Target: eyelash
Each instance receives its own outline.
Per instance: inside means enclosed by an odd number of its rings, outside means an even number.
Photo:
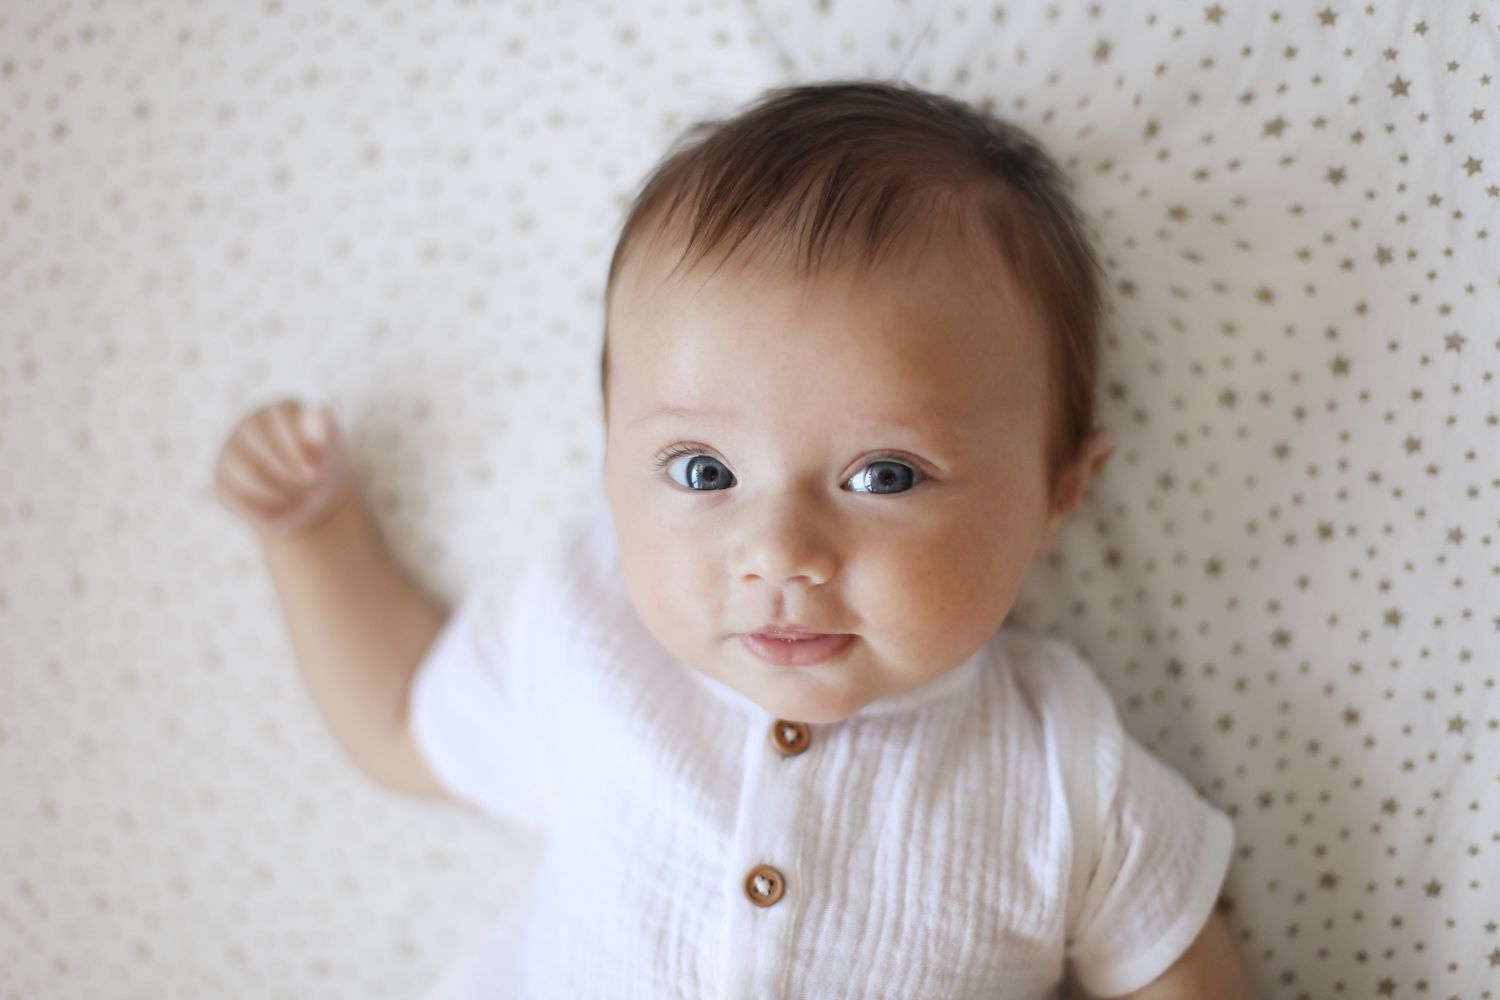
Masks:
[[[701,446],[681,444],[672,446],[657,458],[655,464],[656,472],[664,471],[671,462],[680,457],[699,454],[712,455],[710,450]]]
[[[660,474],[676,459],[684,456],[701,454],[715,457],[711,449],[704,446],[691,444],[678,444],[670,447],[655,460],[655,470]],[[917,472],[919,478],[912,488],[933,477],[924,464],[909,456],[900,453],[884,452],[870,457],[865,465],[873,464],[882,461],[892,461],[907,465]]]

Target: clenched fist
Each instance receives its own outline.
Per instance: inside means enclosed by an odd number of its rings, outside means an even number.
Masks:
[[[231,433],[220,452],[214,475],[214,490],[218,501],[252,527],[263,543],[288,539],[311,530],[355,496],[357,484],[350,459],[331,413],[323,408],[288,399],[251,412]]]

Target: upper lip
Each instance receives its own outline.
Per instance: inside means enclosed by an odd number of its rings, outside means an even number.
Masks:
[[[764,635],[775,637],[798,636],[805,636],[809,637],[838,634],[809,629],[790,624],[766,624],[754,630],[752,634]]]

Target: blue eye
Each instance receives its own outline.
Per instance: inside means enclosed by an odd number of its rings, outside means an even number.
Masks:
[[[670,457],[664,465],[668,475],[673,481],[686,488],[697,491],[712,491],[726,489],[735,483],[734,476],[723,463],[708,455],[689,453]],[[685,466],[681,477],[673,471]]]
[[[889,460],[878,460],[866,466],[848,481],[847,485],[855,492],[864,492],[876,494],[890,494],[903,492],[911,489],[919,479],[920,473],[906,464]]]

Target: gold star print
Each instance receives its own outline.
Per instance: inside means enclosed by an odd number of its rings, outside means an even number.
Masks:
[[[1234,853],[1240,890],[1265,890],[1284,905],[1269,921],[1238,907],[1236,936],[1290,1000],[1338,997],[1469,998],[1477,968],[1500,974],[1500,913],[1475,916],[1461,902],[1494,895],[1500,831],[1485,799],[1485,738],[1500,738],[1500,714],[1475,696],[1500,690],[1482,651],[1500,641],[1500,605],[1490,599],[1500,533],[1482,515],[1500,495],[1500,474],[1483,461],[1500,437],[1500,338],[1483,303],[1500,285],[1472,248],[1500,200],[1500,171],[1485,177],[1486,143],[1462,124],[1483,125],[1500,80],[1483,86],[1470,41],[1500,24],[1460,4],[1439,19],[1441,4],[1235,5],[1260,31],[1235,31],[1222,45],[1183,51],[1195,5],[1206,28],[1228,24],[1229,3],[1203,0],[1160,14],[1117,3],[1105,33],[1102,0],[1085,0],[1049,43],[1045,31],[1068,7],[1053,0],[1036,7],[1038,33],[1000,38],[990,58],[953,71],[988,114],[1029,106],[999,85],[1012,63],[1064,61],[1045,79],[1060,90],[1031,116],[1040,125],[1069,109],[1072,173],[1096,176],[1101,218],[1113,231],[1106,274],[1122,312],[1106,334],[1115,352],[1144,348],[1141,369],[1107,384],[1112,418],[1140,436],[1140,451],[1119,456],[1140,475],[1142,506],[1102,492],[1097,531],[1123,538],[1051,564],[1099,589],[1054,608],[1032,607],[1040,626],[1061,612],[1110,650],[1121,710],[1191,772],[1202,793],[1244,827]],[[58,121],[76,144],[87,118],[28,79],[37,63],[24,51],[0,51],[0,84],[42,108],[32,131],[47,145]],[[651,59],[652,19],[639,15],[603,27],[621,62],[591,61],[587,86],[608,87]],[[727,5],[681,26],[686,44],[736,57],[752,37]],[[364,133],[347,151],[372,196],[417,167],[402,167],[385,138]],[[194,146],[246,142],[244,104],[219,104],[209,95],[202,117],[221,131],[182,134]],[[172,110],[144,78],[111,124],[174,128]],[[537,50],[522,13],[501,53],[570,79],[577,68]],[[1099,109],[1087,69],[1106,66],[1119,95],[1135,95],[1129,118]],[[956,10],[958,31],[1006,28],[1008,0]],[[509,211],[513,232],[550,250],[542,201]],[[324,90],[328,71],[300,64],[255,86],[274,95],[285,80]],[[139,210],[121,186],[101,198],[100,229]],[[1168,616],[1138,630],[1129,610],[1133,599],[1159,592]],[[1196,122],[1149,96],[1154,85],[1181,77],[1173,98],[1206,113]],[[813,27],[855,8],[835,0],[810,0],[799,17]],[[1438,819],[1459,820],[1443,857],[1412,860],[1418,844],[1443,837]],[[276,143],[248,169],[312,169]],[[1435,945],[1416,916],[1425,903],[1453,955],[1423,964]],[[356,31],[322,19],[297,23],[323,44]],[[106,40],[79,23],[54,40],[96,51]],[[1403,607],[1424,588],[1443,591],[1442,615]],[[1268,241],[1271,212],[1296,225],[1291,239]],[[620,164],[600,142],[593,164],[617,181]],[[253,245],[225,229],[228,259],[242,261]],[[18,376],[36,380],[47,359],[23,356]],[[429,264],[449,255],[419,239],[411,249]],[[1126,130],[1103,145],[1080,141],[1113,124]],[[402,11],[413,38],[430,34],[417,11]],[[182,207],[201,223],[210,211],[201,195]],[[1175,707],[1207,724],[1174,730]],[[41,264],[49,284],[68,280],[63,265]],[[551,128],[564,109],[541,106],[536,121]],[[1440,75],[1442,93],[1410,88]],[[1363,67],[1355,86],[1334,67]],[[906,40],[872,30],[869,45]],[[1255,378],[1255,369],[1278,372],[1273,387]],[[283,22],[298,5],[275,0]],[[1278,954],[1296,941],[1302,962]],[[426,88],[448,86],[430,69]],[[1413,924],[1390,933],[1393,914]],[[29,210],[19,197],[0,212]],[[1192,334],[1218,331],[1182,350]]]

